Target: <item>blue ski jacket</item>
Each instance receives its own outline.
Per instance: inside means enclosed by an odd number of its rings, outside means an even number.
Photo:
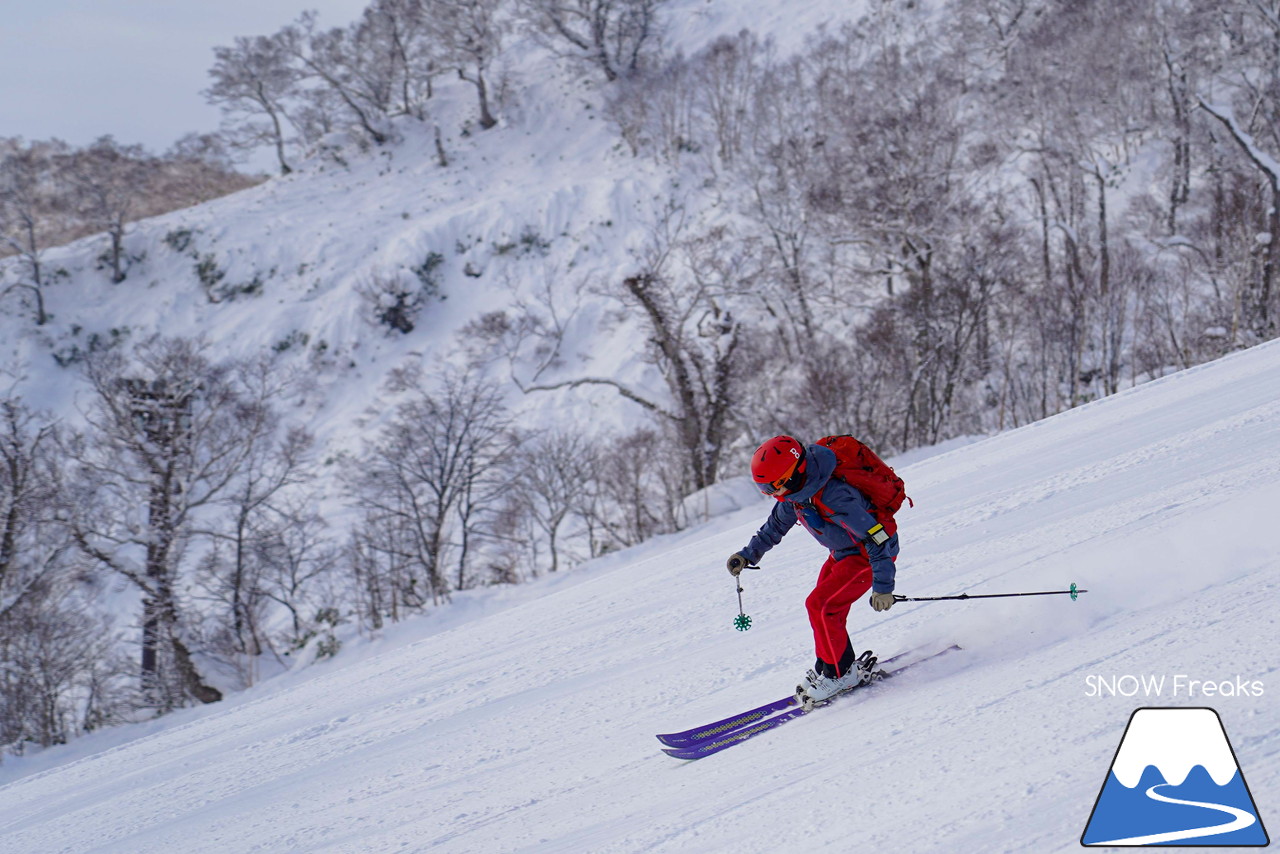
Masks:
[[[835,453],[824,445],[811,444],[806,447],[807,480],[803,488],[776,501],[768,519],[740,554],[752,564],[757,564],[764,554],[779,543],[797,521],[838,560],[865,550],[873,572],[872,592],[882,593],[893,592],[895,584],[895,565],[893,559],[899,552],[898,536],[887,521],[885,527],[893,535],[880,546],[869,540],[868,532],[879,523],[868,510],[869,502],[856,488],[833,476],[837,461]]]

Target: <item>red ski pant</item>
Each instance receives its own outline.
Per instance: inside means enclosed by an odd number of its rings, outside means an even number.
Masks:
[[[837,561],[833,556],[828,558],[821,568],[816,586],[806,599],[806,607],[814,634],[817,657],[828,664],[837,665],[850,643],[846,624],[851,605],[870,589],[873,580],[871,566],[865,553],[861,551]]]

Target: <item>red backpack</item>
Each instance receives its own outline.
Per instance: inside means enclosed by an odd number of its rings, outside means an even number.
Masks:
[[[849,435],[835,435],[821,438],[817,443],[830,449],[837,455],[837,466],[832,474],[854,487],[870,501],[872,515],[888,528],[893,516],[906,500],[914,505],[906,494],[904,481],[870,449],[856,438]]]

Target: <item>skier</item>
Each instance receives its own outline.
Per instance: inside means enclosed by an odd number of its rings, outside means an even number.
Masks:
[[[726,568],[736,577],[748,565],[756,564],[798,521],[830,552],[805,603],[815,638],[817,661],[796,690],[802,701],[817,702],[872,679],[876,661],[869,651],[856,656],[845,624],[852,604],[871,589],[870,605],[879,613],[894,605],[895,563],[900,548],[892,515],[885,514],[884,525],[872,515],[867,496],[834,474],[839,461],[836,452],[821,443],[804,446],[791,436],[777,436],[763,443],[751,457],[751,474],[759,490],[777,500],[768,519],[745,548],[729,557]]]

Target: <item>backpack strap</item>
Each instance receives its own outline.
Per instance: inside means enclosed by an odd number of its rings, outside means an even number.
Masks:
[[[896,522],[892,514],[888,514],[887,521],[881,519],[878,510],[874,505],[870,505],[868,511],[878,524],[871,530],[878,528],[887,535],[885,539],[897,532]],[[810,501],[814,507],[825,520],[833,521],[834,512],[822,499],[822,494],[825,489],[825,485],[814,494]],[[853,485],[845,484],[856,490]]]

